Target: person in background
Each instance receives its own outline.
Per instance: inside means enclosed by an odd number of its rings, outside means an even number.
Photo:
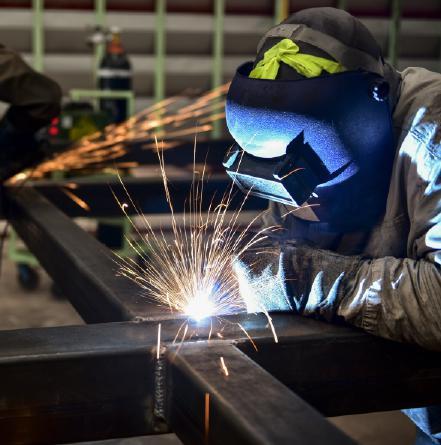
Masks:
[[[50,121],[60,113],[61,90],[57,83],[46,76],[34,70],[15,52],[0,44],[0,100],[10,105],[0,122],[0,180],[6,179],[41,158],[44,154],[40,152],[36,138],[37,131],[51,122]]]
[[[227,126],[237,144],[226,156],[224,163],[228,173],[243,191],[269,199],[270,205],[264,221],[268,237],[267,255],[262,255],[262,248],[247,251],[234,265],[241,291],[252,310],[285,310],[327,321],[349,323],[384,338],[417,344],[425,348],[441,351],[441,75],[422,68],[407,68],[401,73],[384,60],[379,46],[369,31],[361,22],[344,11],[332,8],[313,8],[298,12],[267,32],[260,42],[255,61],[241,66],[233,79],[226,101]],[[441,406],[406,410],[418,427],[418,444],[441,443]],[[268,230],[275,225],[280,230]]]

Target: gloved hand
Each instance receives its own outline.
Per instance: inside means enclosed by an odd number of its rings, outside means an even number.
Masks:
[[[328,251],[309,247],[304,245],[298,246],[288,243],[282,245],[263,249],[249,249],[234,264],[234,270],[239,283],[239,288],[246,305],[248,312],[277,311],[292,311],[298,314],[314,316],[316,318],[330,321],[335,320],[339,303],[344,295],[345,280],[349,278],[356,270],[361,258],[344,256]]]
[[[239,284],[239,289],[241,296],[244,301],[248,313],[266,312],[273,311],[289,311],[293,310],[290,300],[289,289],[284,275],[283,258],[279,249],[274,248],[249,249],[233,262],[233,269]]]

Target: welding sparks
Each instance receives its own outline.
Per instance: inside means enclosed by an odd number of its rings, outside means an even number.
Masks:
[[[158,361],[160,357],[160,353],[161,337],[161,323],[159,323],[158,326],[157,346],[157,359]]]
[[[204,407],[204,435],[205,443],[208,444],[209,442],[209,437],[210,417],[210,395],[209,393],[205,393],[204,402],[205,400]]]
[[[229,377],[227,376],[229,376],[229,372],[224,360],[224,359],[221,355],[220,360],[222,372],[226,375],[225,376]]]
[[[132,225],[139,239],[137,240],[127,238],[128,243],[140,258],[140,262],[127,258],[119,257],[120,273],[137,283],[149,298],[177,313],[185,314],[189,319],[198,322],[207,317],[218,316],[247,311],[247,305],[240,293],[240,288],[233,266],[234,261],[248,248],[266,238],[263,232],[251,233],[251,227],[260,215],[254,218],[244,229],[237,220],[247,197],[236,211],[229,212],[232,196],[232,186],[222,195],[220,204],[215,205],[214,198],[206,211],[202,210],[202,204],[205,176],[205,166],[199,175],[194,168],[193,181],[187,208],[183,218],[183,224],[178,224],[175,214],[164,165],[163,152],[158,148],[158,154],[166,199],[170,209],[172,236],[168,238],[162,230],[155,231],[145,215],[141,215],[144,227],[143,232],[136,226],[127,211],[127,205],[114,195],[121,209]],[[136,205],[128,194],[121,177],[120,182],[126,193],[130,206],[136,209]]]
[[[236,324],[240,327],[240,328],[245,334],[251,343],[256,352],[258,352],[258,349],[256,344],[252,338],[243,326],[239,323]]]
[[[85,201],[69,190],[64,188],[60,189],[74,202],[80,207],[84,210],[89,212],[90,211],[90,207]]]
[[[155,137],[165,141],[163,149],[174,147],[176,142],[166,140],[179,138],[196,133],[210,132],[213,128],[212,123],[225,117],[224,113],[218,110],[224,108],[226,93],[230,84],[225,84],[202,95],[188,105],[186,96],[177,96],[163,100],[143,110],[120,124],[110,124],[102,131],[83,137],[66,150],[55,154],[52,158],[44,161],[30,171],[19,173],[9,180],[9,184],[14,184],[29,176],[33,179],[42,178],[56,171],[102,170],[109,166],[116,168],[130,168],[138,166],[137,162],[125,162],[121,160],[131,149],[136,144],[144,144],[144,148],[155,149]]]

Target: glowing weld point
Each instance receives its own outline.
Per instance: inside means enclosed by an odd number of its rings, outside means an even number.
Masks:
[[[189,302],[186,308],[186,313],[189,317],[195,321],[200,321],[205,318],[209,317],[213,315],[215,310],[215,307],[212,301],[210,301],[209,292],[203,292],[201,291],[193,297]]]

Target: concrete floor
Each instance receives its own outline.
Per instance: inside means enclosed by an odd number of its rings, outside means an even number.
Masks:
[[[2,274],[0,278],[0,330],[34,327],[40,327],[83,324],[82,320],[68,302],[54,298],[51,294],[51,281],[44,271],[39,270],[40,284],[37,290],[31,292],[22,290],[17,282],[15,265],[8,260],[5,255]],[[362,415],[347,416],[329,419],[337,426],[362,445],[412,445],[415,437],[415,429],[412,423],[403,415],[399,412],[385,412]],[[119,439],[101,442],[99,444],[114,445],[179,445],[180,441],[173,435],[164,435],[166,436],[123,439]],[[87,444],[92,445],[92,441]]]

